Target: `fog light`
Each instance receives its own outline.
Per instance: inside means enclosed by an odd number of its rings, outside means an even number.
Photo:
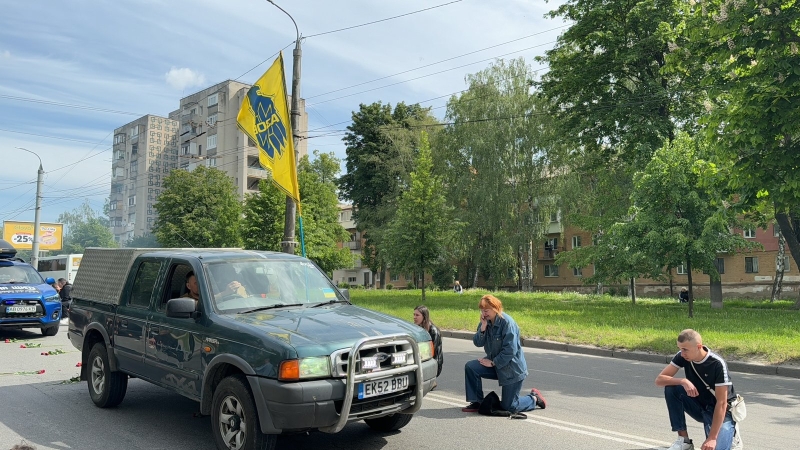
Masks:
[[[54,320],[58,319],[60,315],[60,309],[57,309],[52,313],[51,318]]]

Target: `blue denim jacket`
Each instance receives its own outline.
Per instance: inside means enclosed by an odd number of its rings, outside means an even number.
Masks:
[[[506,313],[501,313],[496,316],[494,323],[489,322],[485,332],[480,332],[480,323],[473,338],[473,342],[476,347],[483,346],[488,359],[492,360],[495,366],[500,387],[524,380],[528,374],[526,361],[521,347],[518,324]]]

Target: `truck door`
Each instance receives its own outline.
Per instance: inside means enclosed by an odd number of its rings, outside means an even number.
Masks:
[[[203,315],[199,319],[166,317],[166,304],[169,299],[187,295],[187,281],[190,274],[202,280],[202,270],[194,271],[192,266],[188,261],[172,260],[169,267],[163,289],[157,298],[155,309],[148,324],[148,343],[146,351],[147,371],[158,375],[157,381],[164,386],[172,388],[189,397],[199,399],[202,385],[201,380],[204,367],[202,348],[202,340],[205,330]],[[198,310],[202,311],[202,302],[198,302]]]
[[[123,291],[123,298],[115,316],[114,333],[114,346],[121,370],[141,376],[145,376],[145,332],[147,320],[150,313],[150,307],[161,269],[162,261],[151,258],[144,258],[136,261],[132,268],[133,280],[128,282],[126,287]]]

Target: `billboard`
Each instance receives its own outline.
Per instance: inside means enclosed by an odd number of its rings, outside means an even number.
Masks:
[[[34,222],[4,221],[3,230],[3,238],[18,250],[31,250],[33,246]],[[55,223],[40,223],[40,237],[39,250],[61,250],[63,245],[63,224]]]

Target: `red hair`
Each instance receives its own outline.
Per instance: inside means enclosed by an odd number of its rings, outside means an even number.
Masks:
[[[502,303],[499,299],[493,296],[494,295],[487,294],[480,299],[479,306],[480,309],[490,309],[499,314],[503,312],[503,308]]]

